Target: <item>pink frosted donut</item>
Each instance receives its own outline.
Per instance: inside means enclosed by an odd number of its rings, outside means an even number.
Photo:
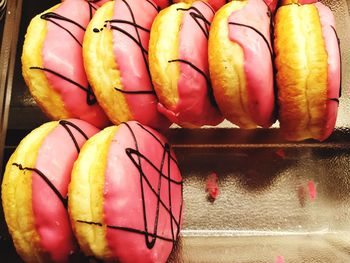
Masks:
[[[208,47],[209,27],[214,15],[214,10],[206,3],[202,1],[197,1],[192,4],[181,3],[175,4],[161,11],[155,20],[152,27],[149,52],[150,65],[150,69],[154,86],[160,102],[158,106],[158,110],[173,122],[185,127],[196,127],[204,125],[216,125],[223,121],[223,118],[216,106],[212,92],[209,75],[208,56]]]
[[[227,4],[218,11],[215,16],[211,27],[209,39],[209,58],[210,72],[215,98],[222,113],[228,120],[242,128],[254,128],[258,126],[267,128],[276,121],[273,62],[274,57],[272,48],[271,33],[272,14],[264,1],[260,0],[248,0],[246,1],[233,1]]]
[[[118,124],[125,121],[136,120],[146,125],[156,128],[169,127],[169,121],[157,111],[157,105],[158,101],[153,88],[148,67],[148,49],[150,30],[152,24],[155,17],[158,13],[158,9],[154,2],[145,0],[117,0],[105,4],[97,11],[88,28],[84,40],[84,63],[88,78],[99,102],[113,123]]]
[[[47,115],[54,119],[75,118],[84,120],[98,127],[105,127],[109,122],[106,116],[97,103],[97,101],[90,87],[84,70],[82,54],[82,44],[86,26],[87,26],[96,8],[94,5],[83,0],[66,0],[64,2],[33,18],[28,28],[23,50],[22,58],[23,76],[35,100]]]
[[[128,122],[117,126],[109,127],[90,139],[81,152],[72,173],[72,179],[69,189],[69,209],[73,227],[78,241],[82,250],[87,256],[108,262],[166,262],[181,229],[183,204],[182,193],[182,180],[175,156],[165,138],[157,132],[136,122]],[[91,158],[95,162],[90,162]]]
[[[68,262],[69,258],[78,251],[68,217],[67,206],[68,202],[67,197],[69,183],[74,162],[77,158],[81,147],[89,137],[97,133],[98,129],[82,120],[71,119],[62,121],[46,123],[29,134],[20,144],[10,159],[7,165],[2,186],[2,198],[5,217],[17,251],[26,262]]]
[[[335,27],[334,17],[330,9],[321,3],[317,2],[312,4],[291,4],[280,7],[277,12],[275,30],[275,45],[279,102],[279,117],[282,133],[288,140],[299,141],[311,138],[322,141],[328,138],[333,131],[336,123],[339,101],[341,94],[341,57],[339,42]],[[300,59],[306,57],[313,57],[309,60]],[[308,29],[300,31],[300,28]]]

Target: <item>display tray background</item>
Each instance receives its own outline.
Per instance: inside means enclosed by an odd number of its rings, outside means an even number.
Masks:
[[[184,179],[184,192],[185,206],[182,236],[169,262],[275,262],[281,256],[288,262],[350,262],[350,95],[350,33],[349,0],[324,1],[335,13],[338,33],[341,40],[343,67],[343,96],[341,100],[336,132],[325,142],[321,143],[310,141],[299,143],[290,143],[282,140],[278,129],[258,129],[250,131],[241,130],[225,122],[218,127],[191,130],[172,128],[166,134],[172,144],[177,155]],[[0,159],[4,163],[23,137],[32,129],[47,121],[31,97],[22,79],[20,59],[25,32],[29,22],[32,17],[57,3],[56,1],[14,0],[8,2],[8,11],[4,28],[0,25],[2,37],[0,64],[0,105],[1,142],[0,147],[4,153]],[[2,215],[0,213],[0,262],[21,262],[15,252]],[[213,171],[219,176],[220,195],[214,203],[209,202],[205,191],[206,177]],[[308,184],[311,181],[315,183],[318,194],[313,202],[308,195]]]

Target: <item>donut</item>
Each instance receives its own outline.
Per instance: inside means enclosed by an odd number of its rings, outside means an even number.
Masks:
[[[273,69],[273,51],[271,43],[271,29],[270,31],[272,17],[271,12],[265,2],[261,0],[249,0],[247,1],[234,1],[227,4],[218,11],[213,20],[209,36],[209,47],[208,45],[210,75],[215,99],[221,112],[228,120],[242,128],[249,129],[259,126],[267,128],[275,122],[275,97]]]
[[[113,123],[117,124],[131,120],[136,120],[146,125],[156,128],[160,128],[169,127],[169,121],[161,114],[157,110],[158,100],[152,85],[148,65],[148,46],[151,26],[155,17],[158,13],[157,7],[152,1],[142,0],[117,0],[112,2],[108,2],[98,9],[87,29],[84,40],[83,47],[84,62],[87,75],[89,80],[96,95],[97,99]]]
[[[164,137],[154,130],[135,121],[131,121],[120,125],[107,128],[91,138],[84,146],[74,166],[72,173],[72,180],[69,187],[69,210],[73,228],[78,241],[82,250],[86,256],[107,262],[165,262],[173,248],[175,242],[179,235],[182,222],[183,199],[182,194],[182,179],[174,153]]]
[[[56,120],[68,118],[76,118],[84,120],[100,128],[107,126],[109,121],[102,109],[99,106],[91,88],[88,83],[84,69],[82,55],[82,42],[86,26],[89,22],[96,7],[94,5],[82,0],[68,0],[40,14],[33,18],[28,28],[24,43],[22,57],[22,71],[24,79],[32,95],[39,106],[51,119]]]
[[[56,121],[47,123],[34,130],[22,140],[18,147],[8,161],[2,183],[2,201],[5,218],[17,252],[25,262],[67,262],[78,248],[71,228],[67,210],[67,198],[68,186],[74,161],[76,160],[81,147],[89,137],[97,133],[98,129],[84,121],[75,119]]]
[[[175,4],[161,11],[154,21],[151,31],[149,52],[150,70],[155,90],[159,99],[158,110],[173,122],[185,127],[198,127],[206,124],[211,125],[216,125],[222,122],[223,118],[217,108],[214,99],[212,92],[209,75],[208,56],[208,40],[210,23],[214,15],[214,11],[206,2],[198,1],[191,4],[181,3]]]
[[[299,141],[311,138],[322,141],[328,138],[334,130],[341,93],[341,66],[339,42],[336,31],[334,18],[330,9],[321,3],[305,4],[290,4],[279,8],[276,15],[275,36],[275,45],[278,91],[279,111],[279,119],[282,133],[287,140]]]

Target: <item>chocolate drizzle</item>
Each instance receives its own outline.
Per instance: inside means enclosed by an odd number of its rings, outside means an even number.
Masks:
[[[89,139],[87,135],[85,134],[83,130],[78,127],[78,126],[71,122],[64,120],[60,120],[59,123],[67,132],[71,138],[75,146],[78,153],[80,152],[80,148],[78,143],[70,127],[74,129],[80,133],[85,139],[86,140],[88,140]]]
[[[190,8],[177,8],[177,11],[190,11],[189,13],[201,30],[207,39],[209,38],[209,31],[210,23],[205,17],[202,12],[195,7],[191,6]],[[168,63],[178,62],[186,64],[203,76],[206,82],[207,86],[207,90],[209,98],[213,106],[217,107],[217,104],[214,97],[210,79],[205,73],[205,72],[189,61],[182,59],[172,59],[174,60],[169,60]],[[204,22],[204,25],[200,22]]]
[[[340,100],[339,102],[339,99],[335,98],[331,98],[327,100],[338,102],[337,103],[339,104]]]
[[[189,8],[177,8],[177,11],[187,11],[194,10],[194,13],[193,11],[189,12],[190,16],[192,17],[204,34],[207,39],[209,38],[209,31],[210,23],[200,11],[196,7],[192,6]],[[204,27],[201,23],[202,20],[204,23]],[[212,8],[211,10],[213,11]]]
[[[274,55],[273,50],[268,41],[264,35],[263,33],[262,33],[257,29],[251,26],[235,22],[229,22],[229,25],[234,25],[242,27],[245,27],[250,29],[254,31],[260,36],[261,36],[264,41],[266,44],[268,48],[271,58],[271,59],[273,63],[274,57]]]
[[[329,100],[334,100],[338,102],[339,104],[339,98],[343,97],[342,96],[342,58],[340,45],[340,41],[339,37],[335,28],[331,25],[331,27],[333,30],[335,34],[337,41],[339,53],[340,59],[340,82],[339,95],[338,99],[331,99]]]
[[[52,190],[55,194],[60,200],[65,208],[67,209],[68,205],[68,198],[66,197],[64,198],[55,186],[48,178],[43,172],[36,168],[23,167],[21,164],[16,163],[12,163],[12,166],[16,166],[19,170],[24,171],[29,171],[34,172],[39,175]],[[88,136],[86,135],[82,129],[81,129],[75,124],[69,121],[63,120],[62,120],[58,122],[65,129],[72,140],[76,149],[78,154],[80,152],[80,148],[76,138],[73,133],[71,129],[72,128],[76,130],[80,134],[83,136],[85,140],[88,140]]]
[[[65,31],[81,46],[82,46],[82,44],[74,35],[74,34],[65,27],[58,23],[57,21],[63,21],[68,22],[76,26],[82,30],[85,31],[85,28],[75,21],[63,16],[53,12],[49,12],[40,16],[41,19],[51,22]],[[92,12],[91,15],[92,17]]]
[[[85,28],[81,25],[75,21],[56,13],[52,12],[49,12],[42,15],[41,14],[41,19],[43,19],[52,23],[56,25],[67,32],[81,47],[82,43],[76,38],[72,32],[71,32],[65,27],[58,23],[58,21],[63,21],[71,23],[85,32]],[[93,105],[97,103],[96,97],[95,96],[89,84],[87,88],[86,88],[81,85],[73,80],[68,78],[57,72],[51,69],[40,67],[38,67],[34,66],[29,68],[32,70],[40,70],[51,73],[52,74],[74,85],[82,90],[86,92],[87,96],[86,101],[89,106]],[[96,6],[95,8],[89,1],[87,3],[89,7],[90,13],[90,18],[91,20],[93,14],[93,10],[96,10]]]
[[[201,2],[211,9],[212,12],[215,16],[215,11],[211,5],[209,3],[202,0],[198,0]]]
[[[47,177],[46,175],[39,170],[35,168],[24,167],[20,164],[16,163],[12,163],[12,166],[14,166],[18,167],[19,170],[24,171],[29,171],[34,172],[40,176],[52,190],[55,194],[60,200],[65,208],[66,210],[68,206],[68,198],[64,198],[58,190],[54,185]]]
[[[155,91],[154,90],[144,91],[140,90],[136,91],[128,91],[117,88],[114,88],[115,90],[124,94],[133,95],[142,95],[146,94],[155,95]]]
[[[146,0],[147,2],[153,6],[156,10],[158,12],[161,10],[160,6],[158,6],[153,2],[149,0]]]
[[[96,104],[97,101],[95,96],[90,85],[86,88],[81,85],[73,80],[72,80],[53,70],[47,68],[37,67],[30,67],[31,70],[39,70],[43,71],[48,72],[66,81],[74,85],[80,89],[86,92],[87,96],[86,99],[86,103],[91,106],[92,105]]]
[[[140,27],[141,26],[137,25],[134,13],[132,9],[126,0],[122,0],[127,7],[131,16],[132,20],[132,23],[134,27],[137,37],[136,43],[138,44],[141,49],[141,51],[144,61],[149,77],[151,76],[150,73],[148,65],[148,61],[147,54],[148,56],[148,51],[143,47],[139,31]],[[135,41],[133,36],[127,32],[123,30],[119,27],[117,26],[113,26],[113,21],[112,23],[112,27],[110,27],[114,30],[117,30],[125,34]],[[150,32],[149,30],[145,32]]]
[[[267,15],[270,19],[270,34],[271,46],[270,53],[272,50],[272,59],[273,79],[273,84],[275,99],[275,103],[274,115],[276,119],[278,114],[279,109],[278,96],[277,73],[277,69],[275,61],[276,56],[274,50],[275,50],[274,37],[274,32],[275,22],[274,24],[275,18],[274,20],[275,15],[272,11],[269,5],[264,1],[263,1],[265,4],[268,10],[267,11]]]
[[[93,16],[94,11],[98,10],[97,9],[91,2],[92,1],[87,1],[87,2],[89,6],[89,13],[90,19],[88,20],[91,20]]]
[[[276,116],[278,112],[278,90],[276,77],[277,73],[277,69],[275,64],[274,62],[275,58],[274,47],[274,15],[268,4],[264,1],[265,5],[266,5],[267,9],[266,15],[269,17],[270,21],[270,33],[271,45],[264,35],[263,33],[262,33],[257,29],[251,26],[240,23],[233,22],[229,22],[229,25],[234,25],[242,27],[245,27],[250,29],[257,33],[263,40],[265,43],[269,51],[271,59],[273,74],[273,84],[275,99],[275,106],[274,115]]]
[[[159,168],[150,160],[146,156],[140,152],[136,136],[134,132],[128,123],[123,123],[129,131],[134,141],[135,148],[126,148],[125,151],[126,154],[137,169],[139,173],[139,175],[142,199],[141,200],[144,225],[144,229],[142,230],[127,227],[119,226],[106,225],[107,228],[130,232],[135,234],[144,235],[145,239],[145,244],[149,250],[155,246],[157,239],[173,243],[173,248],[178,235],[179,237],[183,203],[182,202],[182,193],[183,185],[182,181],[177,181],[171,178],[171,161],[177,165],[174,157],[171,155],[169,143],[164,144],[149,130],[140,124],[137,125],[153,137],[154,141],[160,145],[163,149],[162,160]],[[157,198],[157,205],[153,231],[151,233],[149,229],[147,216],[147,209],[145,199],[145,183]],[[158,234],[158,224],[160,209],[161,206],[169,215],[171,231],[171,237],[163,236],[165,235]],[[143,170],[141,159],[153,168],[159,175],[158,184],[157,189],[154,189]],[[175,217],[172,208],[172,185],[181,187],[181,202],[179,214]],[[163,178],[167,180],[169,208],[160,197],[161,190],[163,186],[161,183]],[[77,220],[77,222],[102,227],[102,223],[83,220]],[[163,173],[164,167],[167,171],[167,175]],[[167,167],[165,167],[166,159],[167,161]]]
[[[138,29],[140,29],[148,33],[150,33],[150,30],[139,25],[129,21],[117,19],[113,19],[115,20],[109,20],[105,21],[108,23],[108,22],[112,24],[115,23],[123,24],[127,24],[132,26]],[[138,43],[142,43],[140,42],[139,42],[134,38],[131,36],[132,37],[134,42]],[[111,27],[112,29],[114,28],[112,27]]]
[[[129,12],[131,17],[131,21],[118,19],[109,20],[105,21],[105,25],[102,27],[107,28],[108,24],[112,30],[118,31],[125,35],[133,41],[140,49],[147,72],[150,80],[151,80],[151,76],[148,63],[148,50],[143,46],[140,34],[140,30],[145,32],[149,34],[150,30],[136,23],[135,15],[131,7],[126,0],[122,0],[126,6]],[[145,94],[155,94],[155,93],[152,81],[150,82],[152,89],[151,91],[145,91],[141,90],[139,91],[126,91],[115,87],[115,90],[127,94],[132,94],[136,95]],[[135,37],[127,31],[119,26],[120,24],[124,24],[131,25],[134,29],[136,33],[136,37]],[[93,28],[93,32],[98,33],[104,29]],[[158,12],[159,10],[150,0],[146,2],[150,3]]]
[[[208,76],[200,69],[192,63],[186,60],[180,59],[176,59],[172,60],[169,60],[168,63],[179,62],[189,65],[192,68],[205,78],[207,85],[207,90],[209,98],[213,106],[217,107],[217,104],[214,97],[213,90],[211,84],[211,82]]]

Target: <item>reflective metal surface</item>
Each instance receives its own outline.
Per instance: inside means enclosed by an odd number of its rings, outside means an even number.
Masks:
[[[298,143],[290,143],[283,140],[277,129],[246,131],[240,130],[225,122],[218,128],[191,130],[173,128],[166,133],[173,145],[183,173],[185,205],[182,237],[168,262],[269,262],[273,263],[292,262],[350,262],[350,84],[350,30],[349,1],[342,0],[334,1],[324,1],[336,14],[337,28],[341,43],[343,63],[343,95],[340,106],[337,130],[326,142],[320,143],[309,141]],[[24,34],[30,18],[55,3],[48,1],[40,2],[29,0],[24,2],[12,89],[12,96],[5,148],[5,160],[29,130],[36,127],[47,120],[37,107],[29,94],[21,76],[20,57]],[[16,258],[2,218],[1,221],[0,258],[9,258],[9,262],[16,262]],[[219,195],[213,203],[208,200],[208,194],[205,190],[208,176],[213,172],[218,175]]]

